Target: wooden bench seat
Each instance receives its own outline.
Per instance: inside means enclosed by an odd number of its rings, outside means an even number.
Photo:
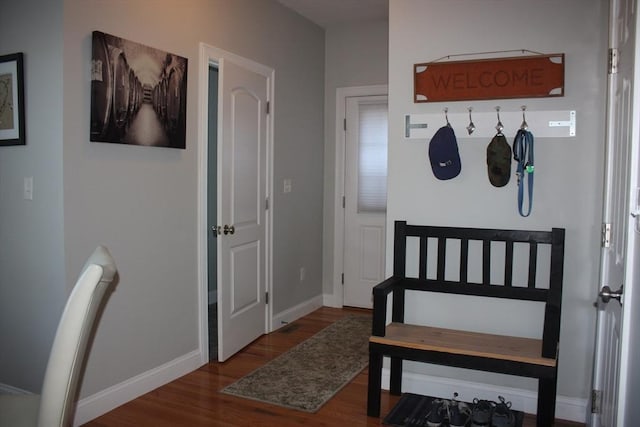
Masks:
[[[399,323],[392,323],[386,326],[386,333],[384,337],[372,336],[369,342],[406,348],[495,359],[499,359],[552,367],[556,367],[556,359],[541,357],[542,349],[542,340],[509,336],[480,333]]]
[[[390,394],[401,395],[403,361],[408,360],[533,378],[538,379],[537,427],[550,427],[554,424],[556,398],[564,254],[564,229],[555,228],[550,231],[510,230],[409,225],[404,221],[395,221],[393,275],[373,288],[373,318],[372,335],[369,342],[368,415],[379,417],[383,357],[390,357]],[[409,291],[427,292],[520,301],[544,305],[543,319],[524,319],[531,322],[542,322],[542,335],[540,339],[512,336],[506,336],[409,324],[405,322],[405,295]],[[417,252],[408,258],[418,261],[416,278],[407,275],[407,239],[412,239],[411,247]],[[481,262],[480,280],[471,280],[469,264]],[[392,298],[391,323],[387,325],[387,307],[390,294]],[[447,261],[460,263],[453,280],[447,272],[454,270]],[[548,262],[548,275],[540,272],[539,266]],[[428,323],[428,312],[420,316],[421,323]],[[499,271],[503,278],[498,284],[491,281],[500,276]],[[427,271],[435,266],[435,272]],[[476,247],[475,253],[469,250]]]

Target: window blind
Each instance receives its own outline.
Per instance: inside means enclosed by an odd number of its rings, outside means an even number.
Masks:
[[[386,212],[387,186],[387,150],[388,128],[388,107],[386,103],[369,104],[365,103],[359,105],[359,152],[358,175],[358,213],[373,212]]]

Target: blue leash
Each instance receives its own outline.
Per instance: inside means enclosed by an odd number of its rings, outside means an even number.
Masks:
[[[518,184],[518,209],[521,216],[527,217],[531,214],[532,205],[534,182],[534,139],[532,133],[525,129],[519,129],[513,142],[513,152],[517,165],[516,172]],[[524,194],[524,181],[527,180],[528,198],[528,209],[525,215],[523,210]]]

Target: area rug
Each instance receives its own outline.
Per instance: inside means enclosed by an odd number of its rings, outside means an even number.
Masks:
[[[224,393],[309,412],[315,412],[365,368],[368,363],[368,342],[371,332],[371,317],[352,315],[339,320],[270,362],[223,389]]]

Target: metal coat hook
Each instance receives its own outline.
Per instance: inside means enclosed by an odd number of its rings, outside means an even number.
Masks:
[[[498,122],[495,128],[499,134],[502,134],[502,132],[504,129],[504,127],[500,119],[500,106],[496,106],[495,109],[497,114]]]
[[[447,126],[450,127],[451,127],[451,125],[448,118],[448,108],[445,107],[443,110],[445,115],[446,123]]]
[[[476,128],[472,120],[471,113],[473,109],[472,107],[468,107],[469,119],[469,124],[466,128],[468,132],[469,136],[470,135],[474,132]]]
[[[524,105],[522,106],[521,107],[523,120],[521,125],[520,128],[522,130],[526,130],[528,129],[528,125],[526,121],[525,114],[526,106]]]

